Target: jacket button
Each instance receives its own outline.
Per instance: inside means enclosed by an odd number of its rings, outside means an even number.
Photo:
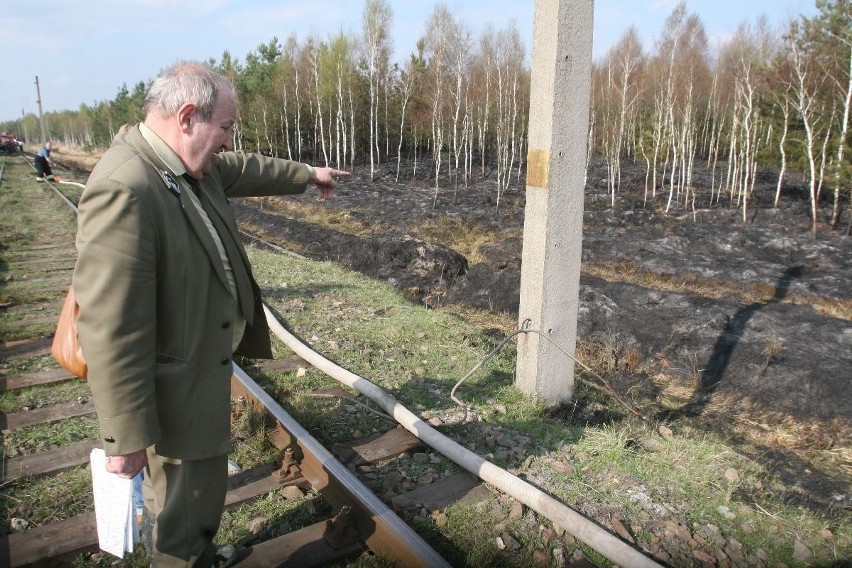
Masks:
[[[228,329],[231,325],[231,323],[229,322],[225,322],[222,324],[222,328],[224,329]]]
[[[228,358],[226,358],[222,360],[222,365],[226,365],[230,363],[230,359]]]

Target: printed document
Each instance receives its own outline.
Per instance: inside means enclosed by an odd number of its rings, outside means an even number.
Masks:
[[[94,500],[99,548],[122,559],[125,552],[133,552],[134,546],[139,540],[138,526],[133,504],[133,483],[131,479],[125,479],[105,470],[106,458],[103,449],[96,448],[91,451],[90,459],[92,475]]]

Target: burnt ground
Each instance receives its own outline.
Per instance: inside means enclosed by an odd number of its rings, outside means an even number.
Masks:
[[[678,206],[664,214],[665,196],[659,194],[654,205],[642,206],[645,170],[625,163],[621,195],[612,209],[602,166],[591,167],[585,194],[583,257],[578,328],[580,341],[603,346],[612,353],[608,378],[621,393],[629,393],[646,414],[673,424],[679,421],[720,431],[771,469],[802,498],[818,506],[850,507],[852,400],[848,390],[852,369],[852,239],[821,226],[816,237],[811,234],[807,191],[799,176],[787,176],[780,209],[771,208],[778,173],[760,172],[747,222],[725,196],[719,205],[708,205],[710,179],[699,165],[696,174],[699,196],[695,211]],[[447,179],[435,199],[434,180],[395,180],[395,164],[382,167],[372,183],[364,166],[340,186],[334,199],[323,203],[314,192],[292,198],[240,200],[232,205],[245,229],[310,258],[334,261],[396,285],[413,300],[431,304],[460,304],[516,315],[518,307],[524,192],[514,189],[503,195],[497,208],[493,174],[455,192]],[[496,237],[479,247],[482,260],[475,263],[439,243],[428,243],[417,236],[424,226],[450,221],[489,231]],[[332,225],[302,221],[300,211],[322,209]],[[814,456],[821,450],[832,450],[841,458],[830,465]],[[358,235],[335,226],[354,222],[360,224]]]

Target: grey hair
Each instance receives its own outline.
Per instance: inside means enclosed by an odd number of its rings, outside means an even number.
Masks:
[[[182,61],[162,70],[150,86],[147,92],[143,109],[146,118],[150,113],[163,118],[175,115],[184,104],[190,103],[195,105],[200,118],[205,122],[210,120],[219,95],[224,92],[230,95],[233,100],[237,101],[236,91],[228,79],[208,65],[190,61]]]

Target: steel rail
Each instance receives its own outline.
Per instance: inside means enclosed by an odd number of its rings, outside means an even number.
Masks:
[[[268,411],[289,435],[291,443],[298,447],[302,475],[335,507],[350,507],[361,536],[370,549],[400,566],[429,568],[450,567],[448,563],[324,447],[251,378],[235,364],[232,379],[232,393],[252,398]]]
[[[44,181],[65,203],[76,215],[78,212],[77,204],[72,201],[56,187],[54,183],[65,183],[79,187],[85,188],[84,184],[58,179],[51,180],[45,179]],[[30,168],[35,172],[35,166],[29,161]]]
[[[66,204],[76,215],[78,212],[78,206],[65,196],[54,184],[50,182],[46,182],[51,188]]]

